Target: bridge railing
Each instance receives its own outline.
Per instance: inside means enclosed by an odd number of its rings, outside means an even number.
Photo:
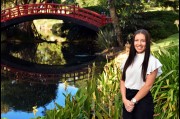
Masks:
[[[14,8],[9,8],[1,11],[1,22],[5,22],[14,18],[31,15],[46,14],[50,14],[61,15],[70,17],[78,19],[85,21],[87,21],[90,23],[99,27],[109,23],[111,23],[111,18],[104,15],[99,14],[90,10],[85,9],[78,6],[72,5],[66,5],[51,3],[40,3],[38,4],[27,4],[19,6],[15,6]]]

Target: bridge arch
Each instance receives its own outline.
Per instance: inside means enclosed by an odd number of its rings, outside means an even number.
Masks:
[[[93,11],[82,8],[78,7],[80,6],[71,5],[67,5],[52,3],[40,3],[38,4],[28,4],[17,6],[13,7],[15,8],[4,9],[6,10],[1,10],[1,28],[2,30],[5,29],[10,26],[24,22],[33,20],[38,19],[59,19],[76,23],[77,24],[87,27],[93,30],[98,31],[100,27],[101,27],[107,24],[111,23],[111,18],[101,14],[99,14]]]

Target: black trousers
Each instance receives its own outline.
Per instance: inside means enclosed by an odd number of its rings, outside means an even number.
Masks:
[[[135,106],[132,112],[128,112],[125,108],[124,103],[123,106],[123,119],[153,119],[154,109],[153,99],[150,90],[147,95],[143,98],[136,104],[135,105]],[[126,97],[129,101],[130,100],[135,96],[138,91],[139,90],[136,90],[126,89]]]

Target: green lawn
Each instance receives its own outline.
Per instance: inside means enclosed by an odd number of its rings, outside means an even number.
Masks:
[[[151,48],[152,51],[158,50],[160,47],[164,47],[167,48],[173,46],[179,45],[179,33],[175,34],[174,34],[165,39],[160,40],[156,42],[153,42]]]

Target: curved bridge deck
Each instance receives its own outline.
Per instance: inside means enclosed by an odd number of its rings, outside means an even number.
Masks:
[[[37,19],[47,18],[50,19],[59,19],[71,21],[91,28],[95,30],[98,30],[98,28],[103,26],[112,22],[110,17],[104,16],[106,15],[99,14],[93,11],[86,9],[78,7],[80,6],[71,5],[67,5],[51,3],[40,3],[38,4],[27,4],[19,6],[15,6],[15,7],[3,10],[1,10],[1,29],[6,28],[12,25],[27,21]]]

